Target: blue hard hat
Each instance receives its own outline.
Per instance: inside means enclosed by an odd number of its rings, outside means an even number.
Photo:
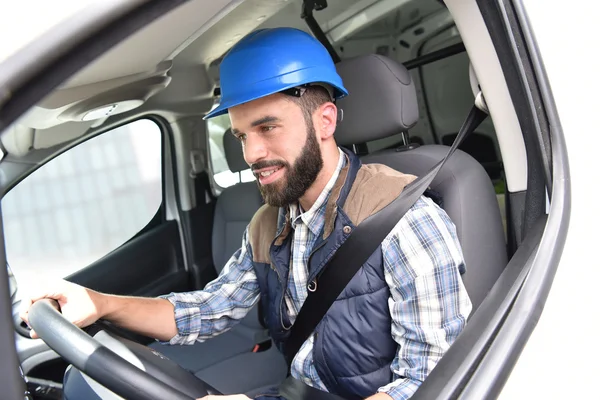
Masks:
[[[226,114],[229,108],[272,94],[303,85],[322,83],[331,86],[335,100],[348,94],[329,54],[325,47],[311,35],[299,29],[283,27],[281,28],[263,29],[252,32],[240,40],[227,54],[220,65],[221,101],[217,107],[206,115],[204,119]]]

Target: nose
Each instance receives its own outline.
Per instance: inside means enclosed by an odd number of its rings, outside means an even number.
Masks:
[[[268,152],[264,140],[258,135],[248,134],[243,144],[243,148],[244,158],[247,164],[251,165],[266,158]]]

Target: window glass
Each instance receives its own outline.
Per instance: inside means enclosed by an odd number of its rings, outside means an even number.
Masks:
[[[45,164],[24,179],[4,196],[2,203],[7,260],[17,280],[22,281],[48,276],[55,277],[65,277],[89,265],[114,250],[133,237],[149,223],[156,214],[162,202],[162,137],[160,127],[152,120],[139,120],[102,134],[73,147]]]
[[[461,38],[448,12],[439,1],[428,0],[406,2],[398,2],[398,7],[393,9],[382,17],[366,23],[354,33],[335,45],[338,52],[343,59],[368,54],[379,54],[403,62],[461,43]],[[469,61],[466,51],[410,70],[416,90],[420,117],[416,125],[408,131],[410,143],[451,145],[458,130],[468,113],[474,101],[469,72]],[[461,148],[480,162],[496,185],[499,193],[503,191],[501,158],[492,121],[488,117],[464,143]],[[368,151],[372,152],[404,145],[402,134],[367,142]]]
[[[469,71],[469,60],[467,54],[463,52],[426,65],[421,68],[421,80],[431,126],[438,143],[446,145],[451,145],[458,131],[474,102],[474,97],[470,82]],[[465,141],[461,148],[481,163],[494,183],[501,181],[502,167],[500,153],[493,124],[491,118],[487,118]],[[453,27],[441,32],[424,43],[421,53],[426,54],[460,42],[460,38],[457,29]]]
[[[230,127],[230,117],[226,114],[209,119],[207,123],[211,165],[213,176],[216,183],[219,187],[224,188],[228,187],[240,182],[250,182],[256,179],[249,168],[239,173],[230,172],[225,155],[223,141],[224,135]]]
[[[397,6],[383,16],[367,22],[363,19],[354,18],[355,23],[362,24],[358,30],[334,45],[341,58],[345,59],[368,54],[380,54],[402,63],[462,42],[459,33],[452,21],[447,9],[437,0],[417,0],[408,2],[397,1]],[[416,91],[420,116],[418,122],[409,131],[409,141],[420,145],[437,144],[451,145],[458,131],[474,102],[474,98],[469,71],[469,59],[466,51],[410,70]],[[500,209],[505,223],[505,187],[501,155],[491,117],[486,119],[461,145],[461,149],[469,154],[483,166],[495,186]],[[402,133],[381,139],[367,142],[368,151],[372,152],[404,145]]]

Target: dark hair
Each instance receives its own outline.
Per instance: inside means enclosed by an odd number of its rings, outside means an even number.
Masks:
[[[312,126],[312,114],[318,107],[327,102],[331,102],[332,100],[330,93],[324,86],[317,85],[307,87],[303,95],[299,97],[289,96],[289,98],[301,108],[307,126]]]

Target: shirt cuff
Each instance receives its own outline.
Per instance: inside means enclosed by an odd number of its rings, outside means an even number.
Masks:
[[[170,294],[158,296],[158,298],[162,298],[168,300],[174,307],[174,317],[178,333],[168,341],[157,340],[160,344],[177,345],[192,345],[196,342],[199,335],[199,331],[201,320],[200,318],[194,318],[195,332],[190,332],[190,317],[194,314],[199,315],[199,309],[192,309],[187,307],[183,307],[182,304],[178,300],[176,293],[170,293]]]
[[[418,381],[405,378],[400,378],[383,387],[382,387],[377,391],[382,392],[387,394],[395,400],[406,400],[410,398],[417,390],[422,382]]]

